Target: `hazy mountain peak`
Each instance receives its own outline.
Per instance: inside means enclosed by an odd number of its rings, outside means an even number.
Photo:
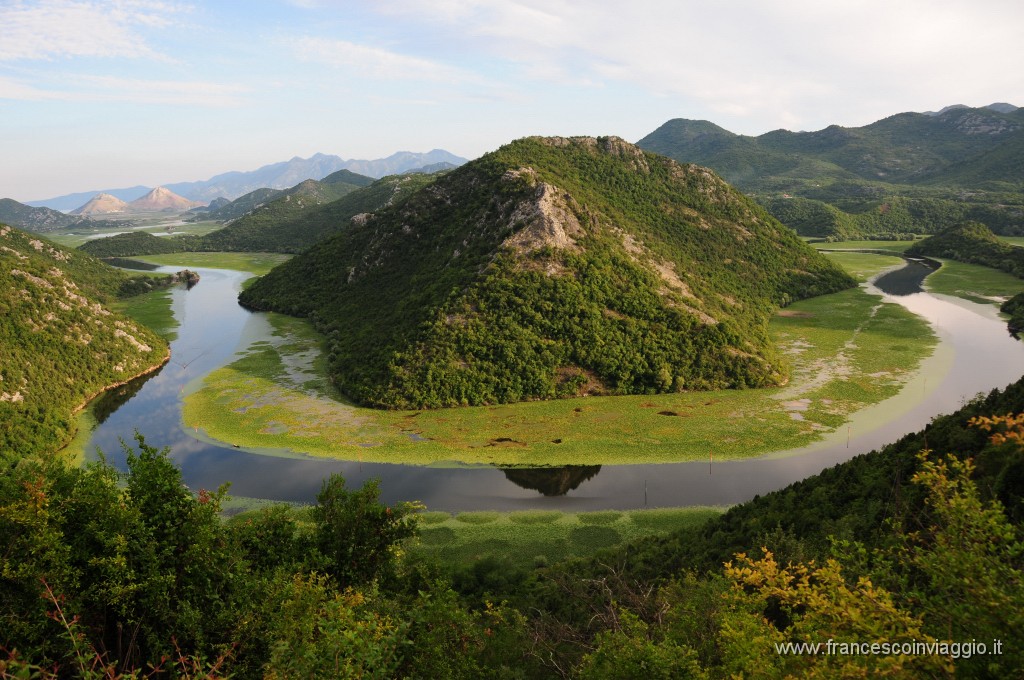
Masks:
[[[129,204],[122,200],[108,193],[100,192],[76,210],[70,212],[74,215],[83,215],[121,213],[126,212],[129,208]]]
[[[128,204],[129,209],[140,211],[183,211],[197,206],[201,203],[184,198],[163,186],[158,186],[142,197]]]
[[[231,171],[219,174],[205,180],[164,184],[164,188],[186,199],[206,203],[220,196],[232,200],[260,189],[287,189],[307,179],[320,180],[340,170],[348,170],[374,179],[440,163],[449,163],[454,166],[463,165],[467,160],[439,148],[426,153],[402,151],[383,159],[367,160],[346,160],[338,156],[318,152],[306,159],[296,155],[289,160],[265,165],[251,171]],[[31,202],[30,205],[66,210],[79,206],[96,192],[67,195]],[[142,186],[120,190],[104,190],[100,193],[116,194],[124,200],[136,199],[150,189]]]
[[[976,108],[986,109],[1003,114],[1015,112],[1020,107],[1004,102],[997,102],[981,107]],[[944,114],[954,110],[975,108],[962,104],[955,104],[944,107],[937,112],[929,111],[924,112],[925,115],[936,116]]]

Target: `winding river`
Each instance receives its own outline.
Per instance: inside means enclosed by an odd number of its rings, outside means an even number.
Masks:
[[[921,283],[932,269],[912,261],[906,267],[877,279],[874,290],[929,321],[941,339],[938,350],[899,395],[855,414],[849,424],[812,446],[739,461],[504,470],[486,466],[448,468],[351,462],[299,456],[283,457],[256,454],[195,439],[181,428],[181,395],[189,382],[230,361],[236,350],[269,331],[266,319],[237,305],[236,296],[247,273],[198,267],[202,280],[192,291],[174,290],[173,309],[179,323],[178,338],[172,344],[172,361],[159,372],[99,397],[90,407],[98,422],[87,450],[103,449],[107,460],[123,470],[126,462],[118,439],[131,440],[135,428],[143,432],[149,444],[171,447],[171,458],[181,467],[185,483],[192,489],[212,489],[229,480],[232,495],[295,502],[312,502],[326,476],[340,471],[352,489],[371,478],[379,478],[385,503],[418,499],[434,510],[455,511],[481,509],[510,510],[541,508],[575,511],[734,504],[777,489],[922,428],[937,414],[952,412],[980,392],[1003,387],[1024,375],[1024,346],[1009,336],[994,307],[922,292]]]

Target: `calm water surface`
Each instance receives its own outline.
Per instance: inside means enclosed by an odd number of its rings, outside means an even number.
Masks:
[[[92,407],[100,422],[88,447],[102,449],[111,463],[125,469],[119,439],[130,440],[137,428],[153,446],[168,446],[190,489],[214,488],[230,480],[232,495],[304,502],[313,501],[325,476],[340,471],[352,488],[371,478],[381,479],[383,501],[421,500],[431,509],[454,511],[476,509],[518,510],[536,508],[586,510],[734,504],[777,489],[922,428],[936,415],[951,412],[980,392],[1004,387],[1024,374],[1024,347],[1011,337],[993,307],[921,292],[920,283],[931,270],[923,263],[912,263],[875,283],[892,300],[930,321],[943,343],[931,365],[949,368],[930,371],[932,383],[922,377],[908,384],[901,395],[856,414],[848,426],[818,444],[742,461],[503,470],[488,466],[445,468],[336,461],[296,456],[286,458],[257,454],[196,440],[181,428],[181,395],[187,383],[228,362],[236,351],[269,331],[265,317],[241,309],[235,298],[247,273],[199,268],[202,279],[192,291],[175,290],[173,306],[180,326],[172,348],[172,361],[156,374],[101,397]]]

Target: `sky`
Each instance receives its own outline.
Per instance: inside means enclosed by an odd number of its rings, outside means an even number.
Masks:
[[[383,158],[397,151],[425,152],[438,147],[470,159],[526,135],[616,135],[634,143],[672,118],[707,119],[738,134],[758,135],[775,129],[816,130],[835,124],[855,128],[900,112],[937,110],[951,104],[1024,103],[1024,4],[1017,0],[475,0],[266,0],[193,2],[166,0],[0,0],[0,196],[27,202],[72,192],[197,180],[319,152],[360,159]]]

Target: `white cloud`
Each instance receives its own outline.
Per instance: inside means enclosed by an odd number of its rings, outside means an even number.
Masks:
[[[185,11],[184,7],[163,2],[142,0],[114,0],[103,2],[76,0],[41,0],[37,2],[12,2],[0,7],[0,62],[50,60],[69,57],[139,58],[171,60],[150,46],[143,34],[144,29],[165,28],[173,24],[176,16]]]
[[[106,76],[88,76],[79,78],[89,87],[89,96],[114,101],[126,101],[149,104],[169,104],[214,107],[234,107],[244,104],[244,95],[250,92],[249,88],[243,85],[201,81],[148,80],[121,78]]]
[[[53,100],[63,98],[57,93],[49,92],[11,78],[0,76],[0,99],[28,101]]]
[[[289,43],[297,58],[349,71],[356,75],[377,79],[438,82],[451,84],[468,81],[475,78],[470,72],[438,62],[343,40],[314,37],[292,39]]]
[[[1017,35],[1024,24],[1024,5],[1015,0],[904,0],[896,4],[885,0],[726,0],[714,3],[690,0],[590,0],[586,3],[563,0],[382,0],[373,6],[390,21],[413,23],[433,40],[473,54],[490,54],[518,65],[520,78],[557,83],[616,83],[638,87],[652,94],[672,96],[699,108],[741,118],[810,124],[836,121],[836,113],[880,105],[887,114],[938,97],[982,105],[987,97],[1024,101],[1024,43]]]
[[[249,89],[241,85],[199,81],[146,80],[103,76],[89,76],[76,75],[59,78],[61,85],[51,88],[6,77],[0,77],[0,99],[28,101],[58,101],[87,103],[120,102],[136,104],[190,106],[221,108],[242,106]]]

